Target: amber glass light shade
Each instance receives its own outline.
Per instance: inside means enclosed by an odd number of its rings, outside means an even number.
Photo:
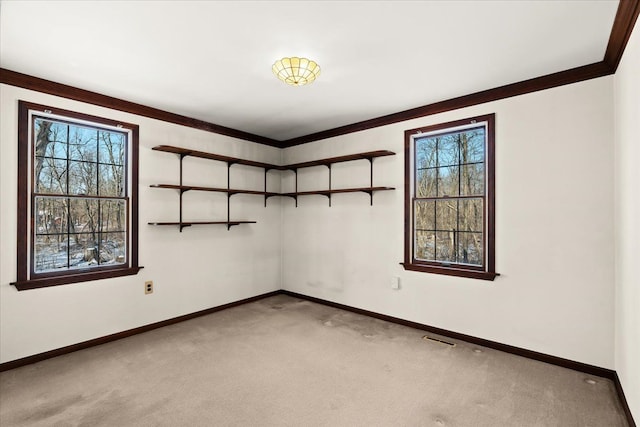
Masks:
[[[320,67],[316,62],[306,58],[292,57],[285,57],[275,62],[272,67],[273,73],[282,81],[293,86],[302,86],[311,83],[316,79],[320,72]]]

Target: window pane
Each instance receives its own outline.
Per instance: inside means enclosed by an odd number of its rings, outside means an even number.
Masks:
[[[421,169],[417,170],[416,183],[416,197],[434,197],[437,195],[436,190],[436,169]]]
[[[137,269],[124,267],[138,267],[135,256],[129,259],[129,252],[137,253],[138,236],[129,227],[129,214],[138,212],[137,196],[138,178],[138,126],[122,123],[115,128],[113,119],[102,119],[75,112],[18,101],[18,143],[29,150],[19,150],[18,174],[28,178],[19,180],[18,197],[18,218],[26,232],[17,238],[17,279],[26,288],[40,286],[30,281],[57,277],[51,284],[82,282],[88,278],[78,270],[107,264],[119,268],[99,270],[95,277],[109,277],[125,274],[134,274]]]
[[[127,211],[126,202],[123,200],[103,200],[100,202],[101,206],[101,220],[100,227],[102,232],[126,231],[126,215]]]
[[[484,195],[484,164],[480,163],[481,164],[470,164],[461,166],[461,188],[460,195]]]
[[[455,166],[450,167],[441,167],[437,169],[438,173],[438,197],[447,196],[455,196],[459,195],[459,167]]]
[[[97,163],[71,161],[69,164],[69,169],[70,173],[69,178],[69,195],[97,195]]]
[[[97,227],[98,221],[98,200],[86,199],[70,199],[70,214],[71,218],[70,231],[72,233],[92,233],[94,240],[96,240]]]
[[[415,243],[415,258],[424,261],[438,261],[450,263],[463,263],[475,265],[482,265],[483,237],[483,199],[479,199],[415,200],[414,205],[415,227],[416,232]]]
[[[426,137],[424,138],[419,138],[415,140],[416,150],[416,161],[416,168],[420,169],[423,168],[433,167],[437,166],[436,161],[437,139],[430,137]]]
[[[114,232],[112,233],[104,233],[102,236],[103,238],[100,245],[100,264],[121,264],[125,263],[126,257],[126,232]]]
[[[459,162],[459,134],[448,134],[440,137],[438,144],[438,166],[446,166],[457,165]]]
[[[475,265],[482,265],[483,257],[483,244],[482,233],[463,233],[459,233],[458,242],[458,255],[459,259],[458,262]]]
[[[431,231],[416,231],[415,254],[415,258],[420,260],[431,261],[435,260],[435,232]]]
[[[460,134],[461,159],[461,163],[484,162],[485,152],[485,129],[483,126],[482,128],[470,129]]]
[[[446,262],[456,262],[455,251],[455,231],[437,231],[436,234],[436,260]]]
[[[112,196],[116,197],[120,197],[124,196],[124,169],[122,166],[108,165],[101,164],[99,167],[99,176],[98,183],[99,187],[98,192],[99,195],[108,197]]]
[[[50,158],[36,157],[34,161],[34,175],[35,191],[39,193],[52,194],[67,194],[67,162],[64,160],[59,160]]]
[[[98,249],[94,234],[90,233],[81,233],[70,236],[71,243],[70,254],[70,267],[81,268],[87,267],[98,264]]]
[[[119,165],[124,165],[125,145],[125,135],[121,133],[101,130],[98,134],[99,142],[99,159],[100,163],[103,163]]]
[[[436,203],[436,229],[444,231],[457,230],[457,223],[458,203],[456,199],[450,199],[448,200],[438,200]]]
[[[67,125],[63,123],[54,122],[40,118],[34,118],[34,129],[33,133],[35,141],[34,156],[67,159]]]
[[[34,261],[34,272],[41,272],[59,269],[66,269],[68,260],[67,247],[67,240],[66,235],[60,235],[56,236],[35,236]]]
[[[494,219],[493,186],[489,188],[488,176],[493,176],[495,114],[481,116],[405,131],[405,158],[414,159],[413,164],[405,163],[411,169],[406,171],[405,185],[413,187],[414,191],[405,193],[405,208],[413,213],[413,221],[405,224],[405,269],[492,280],[495,276],[494,247]]]
[[[459,214],[460,231],[472,231],[482,233],[483,231],[483,199],[464,199],[459,202],[460,209]]]
[[[97,162],[97,130],[90,128],[74,125],[69,125],[69,159],[80,161]]]
[[[418,230],[435,230],[435,201],[415,201],[414,208],[415,228]]]
[[[35,234],[45,234],[66,233],[67,229],[67,211],[66,206],[67,200],[63,198],[41,197],[36,197],[35,202]]]

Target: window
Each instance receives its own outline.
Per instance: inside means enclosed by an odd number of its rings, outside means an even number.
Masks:
[[[20,290],[79,282],[135,274],[139,271],[137,253],[137,231],[138,213],[137,198],[138,176],[138,126],[20,101],[19,105],[18,170],[18,279],[15,285]]]
[[[405,131],[405,255],[404,268],[410,270],[491,280],[495,279],[494,251],[494,114],[417,129]]]

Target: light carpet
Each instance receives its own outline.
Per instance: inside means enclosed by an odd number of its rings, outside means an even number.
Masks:
[[[456,346],[425,340],[422,331],[283,295],[280,295],[6,372],[0,374],[0,423],[1,427],[24,426],[405,426],[466,427],[503,426],[614,427],[627,425],[612,381],[440,336]]]

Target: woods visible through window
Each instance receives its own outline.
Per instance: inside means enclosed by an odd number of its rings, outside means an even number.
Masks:
[[[31,197],[23,203],[19,203],[19,229],[23,228],[27,235],[18,237],[19,252],[29,252],[29,259],[19,260],[19,281],[36,282],[37,287],[137,273],[137,126],[120,124],[112,121],[84,115],[20,102],[20,169],[19,186],[28,188]],[[92,273],[103,272],[100,277]]]
[[[415,270],[482,278],[493,278],[493,179],[493,126],[494,116],[490,115],[426,128],[407,131],[405,155],[408,159],[407,176],[406,213],[409,217],[406,241],[405,267]]]
[[[100,265],[125,264],[127,252],[127,197],[124,166],[127,149],[127,133],[91,127],[33,116],[33,129],[35,137],[34,184],[35,207],[34,254],[34,269],[35,273]]]

